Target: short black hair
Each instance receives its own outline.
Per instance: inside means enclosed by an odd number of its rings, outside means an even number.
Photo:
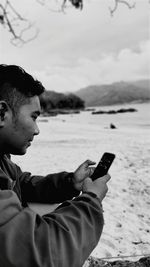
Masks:
[[[6,101],[9,106],[12,110],[13,113],[16,114],[18,110],[21,105],[28,102],[30,97],[36,96],[40,96],[45,90],[45,89],[41,82],[35,79],[21,67],[16,65],[12,65],[0,64],[0,101]]]

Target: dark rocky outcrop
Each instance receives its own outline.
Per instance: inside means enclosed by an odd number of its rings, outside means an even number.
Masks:
[[[137,110],[133,108],[126,108],[128,109],[124,108],[120,108],[122,109],[115,110],[111,110],[105,111],[106,110],[93,111],[92,113],[93,115],[98,114],[115,114],[120,113],[133,112],[137,112]]]

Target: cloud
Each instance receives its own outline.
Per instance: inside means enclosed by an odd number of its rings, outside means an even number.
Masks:
[[[41,72],[39,71],[34,73],[36,77],[40,79],[48,90],[52,90],[60,92],[73,91],[77,90],[86,86],[93,84],[107,84],[118,81],[123,80],[134,80],[145,79],[149,78],[150,72],[150,41],[144,41],[139,44],[138,49],[134,50],[128,49],[128,48],[120,50],[117,54],[105,54],[100,58],[96,60],[92,60],[87,58],[81,58],[77,61],[75,65],[71,65],[66,62],[62,61],[61,65],[53,65],[47,68]]]
[[[42,6],[38,4],[31,8],[31,0],[22,1],[16,0],[15,6],[22,15],[33,21],[40,31],[38,38],[20,48],[12,46],[9,41],[8,33],[2,28],[2,37],[3,42],[0,46],[2,53],[0,53],[0,61],[9,64],[17,64],[21,66],[41,80],[47,89],[61,92],[68,91],[73,91],[92,84],[99,84],[110,83],[116,81],[123,80],[147,78],[149,74],[148,65],[149,67],[149,40],[141,43],[141,40],[148,40],[149,25],[148,21],[149,15],[149,5],[147,0],[138,2],[135,9],[130,10],[124,5],[120,5],[113,18],[110,15],[108,7],[113,6],[114,0],[102,1],[87,1],[82,12],[72,9],[68,9],[65,14],[60,12],[52,12],[48,10],[47,6]],[[47,3],[52,2],[47,0]],[[57,4],[55,0],[52,1]]]

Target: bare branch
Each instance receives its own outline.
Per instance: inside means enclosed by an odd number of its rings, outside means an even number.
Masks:
[[[111,16],[113,16],[114,13],[117,9],[119,4],[124,4],[125,5],[130,9],[134,8],[136,4],[135,2],[131,5],[132,4],[128,4],[130,3],[125,0],[113,0],[115,1],[113,10],[112,8],[109,8]]]
[[[37,28],[35,32],[34,30],[34,34],[31,35],[33,36],[29,38],[29,37],[25,39],[24,37],[24,33],[31,29],[32,27],[33,29],[33,25],[29,23],[26,27],[27,28],[23,28],[20,32],[20,34],[16,39],[13,35],[13,38],[11,38],[11,43],[16,46],[22,46],[22,45],[31,41],[37,38],[38,34],[39,34],[39,30]]]
[[[9,19],[7,15],[7,10],[6,12],[7,8],[7,5],[9,5],[8,1],[6,1],[6,4],[5,9],[1,4],[0,6],[1,10],[2,8],[3,14],[1,15],[3,19],[3,24],[7,26],[9,31],[10,31],[15,38],[17,38],[17,36]]]
[[[27,19],[23,18],[14,8],[11,4],[10,1],[7,0],[7,2],[9,5],[9,6],[18,19],[22,20],[27,21]]]
[[[63,10],[65,8],[67,3],[70,2],[74,7],[82,10],[83,6],[83,0],[63,0],[62,7]]]
[[[24,43],[28,42],[36,38],[38,33],[38,32],[34,27],[34,32],[30,38],[24,38],[24,33],[30,31],[28,30],[32,28],[32,24],[25,18],[23,18],[11,4],[9,0],[7,0],[6,2],[5,0],[5,5],[0,4],[0,12],[1,10],[0,19],[0,23],[5,27],[6,27],[12,36],[11,41],[12,44],[16,45],[20,45]]]
[[[37,37],[39,31],[35,28],[33,24],[31,24],[29,20],[23,17],[22,16],[14,7],[11,3],[11,0],[3,0],[5,4],[0,4],[0,24],[9,31],[12,37],[11,39],[11,43],[15,45],[21,45],[30,41],[31,41]],[[65,13],[66,8],[70,7],[74,7],[78,9],[82,10],[83,6],[83,1],[87,1],[85,0],[53,0],[54,4],[58,6],[58,9],[54,10],[50,7],[52,7],[52,1],[46,0],[34,0],[42,6],[46,6],[46,8],[52,12],[61,12]],[[110,12],[111,16],[113,16],[117,9],[119,5],[123,4],[123,5],[127,6],[127,8],[131,9],[135,7],[136,1],[137,0],[131,0],[133,4],[130,4],[129,0],[111,0],[114,1],[114,6],[113,8],[109,7]],[[24,38],[26,37],[28,33],[28,38]],[[146,0],[149,2],[150,4],[150,0]],[[32,37],[29,37],[29,33],[30,35]]]
[[[51,4],[46,3],[49,1],[45,0],[36,0],[36,2],[43,6],[46,6],[48,10],[52,11],[53,12],[64,12],[66,8],[73,7],[77,8],[78,9],[82,9],[83,7],[83,0],[54,0],[55,6],[57,3],[57,7],[54,9],[50,8],[50,4],[52,6],[52,2]]]
[[[48,4],[46,0],[36,0],[36,2],[42,6],[45,6],[47,9],[48,10],[52,12],[56,12],[56,13],[60,12],[63,13],[61,12],[65,13],[63,7],[62,9],[62,4],[57,1],[59,0],[54,0],[55,4],[57,4],[57,7],[53,8],[52,7],[52,3],[50,4]],[[50,6],[51,4],[51,8]]]

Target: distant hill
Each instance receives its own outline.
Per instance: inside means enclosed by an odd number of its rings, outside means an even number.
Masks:
[[[86,87],[75,92],[76,95],[85,101],[85,105],[88,106],[98,106],[111,105],[128,103],[135,102],[146,102],[150,101],[150,80],[138,80],[140,81],[126,82],[118,82],[107,85],[95,85]]]
[[[77,96],[78,95],[72,94],[67,94],[59,93],[52,91],[45,91],[40,97],[40,101],[42,109],[44,113],[51,113],[52,110],[65,109],[72,109],[76,110],[79,109],[83,109],[84,107],[84,101]]]

